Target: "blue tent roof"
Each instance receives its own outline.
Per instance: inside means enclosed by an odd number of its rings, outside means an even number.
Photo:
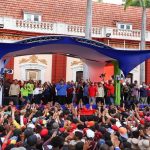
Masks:
[[[145,50],[141,51],[137,50],[118,50],[110,47],[100,42],[92,40],[88,40],[84,38],[78,37],[66,36],[59,35],[55,36],[45,36],[35,37],[19,41],[12,43],[0,43],[0,59],[4,56],[8,57],[11,56],[17,56],[33,54],[57,53],[74,57],[78,57],[84,59],[92,61],[100,62],[116,60],[119,62],[120,68],[123,72],[125,76],[133,69],[138,65],[143,62],[149,58],[150,58],[150,50]]]

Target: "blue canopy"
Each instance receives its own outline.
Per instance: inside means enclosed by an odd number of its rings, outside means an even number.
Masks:
[[[19,41],[12,43],[0,43],[0,58],[3,58],[5,55],[5,58],[12,56],[30,55],[33,54],[50,54],[56,53],[69,56],[75,57],[79,57],[79,58],[91,61],[95,61],[100,63],[102,62],[113,61],[115,60],[119,62],[120,69],[122,70],[125,76],[133,69],[138,65],[143,62],[149,58],[150,58],[150,50],[145,50],[141,51],[137,50],[118,50],[110,47],[100,42],[92,40],[89,40],[81,37],[77,37],[67,36],[58,35],[56,36],[45,36],[35,37]]]

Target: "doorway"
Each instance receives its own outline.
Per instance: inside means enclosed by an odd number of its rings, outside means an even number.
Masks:
[[[78,82],[82,80],[83,78],[83,71],[77,71],[76,74],[76,81]]]
[[[26,80],[35,80],[33,81],[41,80],[41,71],[37,69],[26,69]]]

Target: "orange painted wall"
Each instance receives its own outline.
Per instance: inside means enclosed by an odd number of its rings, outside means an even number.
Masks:
[[[105,65],[104,69],[104,73],[106,73],[105,80],[110,80],[112,75],[114,75],[114,68],[113,64],[108,64],[106,65]]]

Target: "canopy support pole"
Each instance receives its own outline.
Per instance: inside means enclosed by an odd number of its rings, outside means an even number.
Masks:
[[[121,71],[119,67],[119,63],[116,61],[113,62],[114,66],[114,78],[115,92],[115,103],[116,105],[120,105],[121,97],[121,89],[120,78],[119,80],[121,72]]]

